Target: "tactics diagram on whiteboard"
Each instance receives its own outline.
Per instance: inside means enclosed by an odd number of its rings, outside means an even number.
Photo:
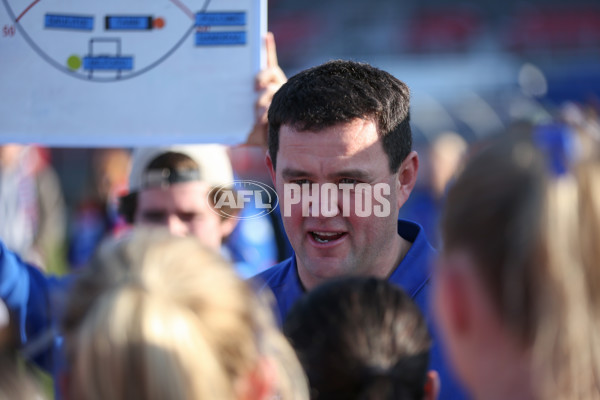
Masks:
[[[266,29],[265,0],[158,0],[150,2],[139,0],[2,0],[5,16],[0,12],[2,31],[1,45],[4,61],[0,67],[0,91],[13,94],[13,108],[0,112],[0,118],[8,123],[0,131],[0,141],[39,142],[54,145],[139,145],[169,142],[240,142],[252,126],[253,78],[261,65],[261,40]]]

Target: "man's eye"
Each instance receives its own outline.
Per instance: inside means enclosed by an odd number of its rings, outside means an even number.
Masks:
[[[179,213],[178,215],[179,219],[183,222],[191,222],[196,219],[198,219],[202,216],[200,214],[193,212],[186,212],[184,213]]]
[[[155,212],[149,211],[142,214],[142,218],[144,222],[153,223],[163,223],[166,219],[166,214],[162,212]]]
[[[294,180],[290,183],[296,184],[301,186],[301,185],[305,184],[309,184],[311,183],[310,180],[306,179],[297,179],[295,180]]]
[[[360,182],[356,179],[348,178],[343,178],[338,182],[341,184],[348,184],[355,185],[359,183]]]

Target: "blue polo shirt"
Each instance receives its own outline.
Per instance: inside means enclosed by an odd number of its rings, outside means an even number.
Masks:
[[[442,353],[436,330],[432,323],[432,318],[429,303],[429,295],[431,284],[431,266],[437,252],[428,242],[422,227],[416,223],[405,220],[398,219],[398,234],[412,244],[408,252],[389,277],[388,280],[404,289],[420,308],[429,323],[433,344],[430,354],[430,368],[435,370],[440,374],[441,385],[440,400],[455,400],[466,399],[465,391],[461,388],[450,370]],[[305,292],[298,275],[295,254],[291,257],[252,278],[253,284],[258,291],[269,289],[274,295],[277,305],[276,315],[280,323],[284,321],[288,312],[293,305]]]

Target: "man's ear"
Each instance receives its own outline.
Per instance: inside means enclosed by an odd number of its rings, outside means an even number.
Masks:
[[[439,375],[436,370],[431,370],[427,372],[427,377],[424,389],[424,400],[437,400],[441,387]]]
[[[442,255],[438,261],[438,269],[436,273],[435,284],[436,285],[435,294],[436,315],[438,322],[444,325],[443,328],[449,340],[460,340],[468,330],[471,323],[469,314],[471,309],[469,288],[464,275],[467,273],[461,265],[457,265],[462,262],[451,256]]]
[[[265,161],[267,167],[272,180],[274,186],[276,183],[276,175],[274,165],[269,153],[267,152],[266,156]]]
[[[223,218],[220,223],[220,227],[219,228],[222,240],[223,240],[229,236],[233,231],[237,225],[237,224],[239,220],[236,218]]]
[[[264,357],[261,357],[255,367],[244,376],[240,377],[236,385],[237,398],[241,400],[269,400],[274,398],[277,379],[277,368],[272,360]]]
[[[416,151],[409,152],[409,154],[400,165],[398,173],[398,182],[397,186],[398,194],[398,208],[401,208],[403,204],[407,201],[416,183],[417,175],[419,167],[419,159]]]

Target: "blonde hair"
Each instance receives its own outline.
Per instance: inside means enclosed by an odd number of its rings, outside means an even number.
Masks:
[[[532,353],[533,386],[539,398],[558,399],[600,399],[600,267],[600,246],[597,241],[600,234],[600,164],[599,160],[582,163],[563,176],[551,177],[547,170],[547,161],[530,141],[505,139],[485,149],[470,160],[448,194],[442,225],[445,251],[463,247],[473,255],[477,269],[476,273],[486,289],[500,317],[519,340],[524,351]]]
[[[540,274],[542,293],[540,304],[540,317],[533,354],[536,370],[540,371],[541,386],[544,398],[564,399],[600,399],[600,269],[597,264],[600,259],[600,248],[598,241],[600,230],[600,162],[596,160],[582,163],[576,166],[573,173],[555,179],[548,185],[547,205],[545,209],[545,252],[547,259],[541,266],[547,269]]]
[[[231,266],[218,255],[204,248],[193,238],[175,238],[162,231],[135,230],[123,240],[104,245],[74,287],[64,323],[70,369],[70,393],[73,399],[235,399],[238,382],[254,370],[263,357],[275,360],[279,396],[283,399],[298,400],[308,398],[304,376],[291,348],[277,329],[267,308],[257,297],[247,283],[238,278]]]

